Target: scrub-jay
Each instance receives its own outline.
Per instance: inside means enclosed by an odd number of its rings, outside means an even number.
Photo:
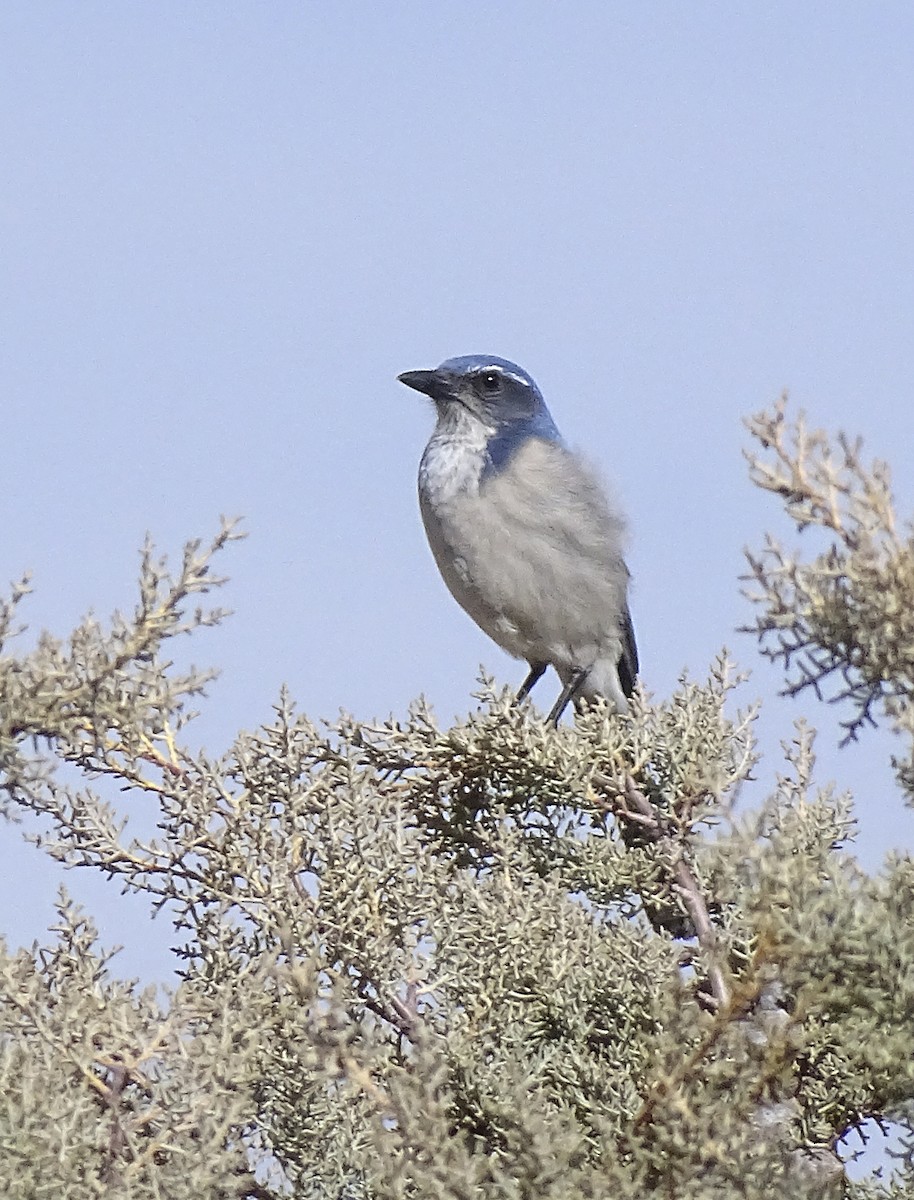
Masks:
[[[418,468],[420,509],[431,549],[447,587],[466,612],[507,653],[528,662],[530,670],[516,697],[522,701],[550,664],[555,668],[564,686],[547,719],[556,724],[568,702],[603,697],[619,711],[626,711],[639,666],[627,598],[629,574],[622,556],[624,519],[611,507],[592,469],[565,445],[534,380],[516,364],[490,355],[450,358],[434,370],[406,371],[398,380],[432,398],[438,421]]]

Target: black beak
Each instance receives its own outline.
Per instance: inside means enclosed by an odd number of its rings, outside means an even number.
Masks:
[[[445,401],[454,399],[451,382],[448,376],[433,370],[416,370],[405,372],[397,376],[398,381],[416,390],[437,401]]]

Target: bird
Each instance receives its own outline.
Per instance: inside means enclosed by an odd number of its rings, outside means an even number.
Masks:
[[[556,727],[569,701],[577,707],[601,697],[618,712],[626,712],[640,667],[628,599],[630,575],[623,557],[625,518],[609,501],[594,469],[565,443],[533,378],[514,362],[489,354],[449,358],[434,369],[405,371],[397,380],[431,399],[436,411],[436,425],[419,463],[418,488],[421,515],[433,557],[452,596],[485,633],[509,655],[527,662],[529,670],[515,698],[521,703],[551,665],[563,687],[546,720]]]

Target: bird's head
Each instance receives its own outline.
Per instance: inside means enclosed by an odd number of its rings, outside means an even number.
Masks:
[[[490,355],[472,355],[449,359],[433,370],[408,371],[398,376],[399,381],[431,398],[435,405],[440,419],[447,416],[457,406],[471,419],[483,425],[489,433],[489,444],[494,466],[499,467],[511,451],[529,437],[538,437],[548,441],[561,441],[560,436],[538,386],[528,373],[512,362]]]

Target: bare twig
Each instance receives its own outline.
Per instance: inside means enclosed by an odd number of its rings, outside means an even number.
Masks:
[[[107,1068],[108,1074],[102,1094],[106,1103],[111,1111],[111,1121],[108,1144],[101,1176],[102,1180],[107,1184],[115,1184],[121,1181],[117,1163],[127,1145],[126,1132],[120,1120],[120,1101],[124,1091],[130,1081],[130,1073],[127,1065],[121,1062],[114,1062]]]
[[[617,800],[614,810],[621,818],[653,832],[653,838],[673,862],[673,881],[676,892],[680,897],[691,919],[704,960],[715,1008],[719,1011],[728,1011],[731,1005],[732,992],[720,960],[716,934],[705,899],[696,876],[684,855],[681,838],[674,837],[668,825],[645,794],[639,788],[631,775],[626,775],[623,788],[607,776],[597,773],[593,778],[595,783],[616,794]]]
[[[693,872],[685,860],[681,857],[675,864],[674,870],[677,892],[682,898],[694,925],[697,939],[704,955],[711,991],[721,1010],[729,1010],[731,999],[730,987],[719,960],[716,932],[710,918],[706,902]]]

